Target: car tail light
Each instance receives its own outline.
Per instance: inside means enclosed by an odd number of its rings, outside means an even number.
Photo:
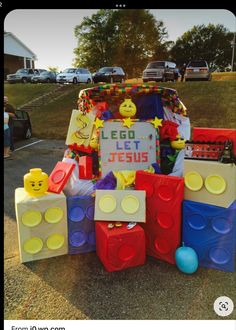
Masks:
[[[186,72],[193,72],[193,69],[186,69]]]

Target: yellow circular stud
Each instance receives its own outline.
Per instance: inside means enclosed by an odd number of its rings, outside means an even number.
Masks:
[[[63,217],[63,211],[62,209],[58,207],[53,207],[55,208],[49,208],[45,213],[45,220],[49,223],[54,223],[54,224],[59,222]]]
[[[46,242],[47,247],[52,250],[56,250],[62,247],[64,244],[65,239],[63,235],[59,234],[53,234],[49,236]]]
[[[226,183],[223,177],[219,175],[215,174],[216,175],[210,175],[206,177],[205,182],[205,186],[208,191],[209,192],[216,195],[220,194],[224,192],[226,188]]]
[[[128,195],[124,197],[121,202],[121,207],[124,212],[128,214],[133,214],[137,212],[139,208],[140,204],[138,198],[132,195]]]
[[[194,191],[198,191],[202,188],[203,184],[203,180],[201,176],[198,172],[192,171],[191,172],[187,172],[184,177],[185,186],[190,190]]]
[[[40,212],[36,210],[28,210],[22,214],[22,218],[21,219],[23,224],[28,227],[34,227],[38,225],[39,225],[42,220],[42,216],[41,212]]]
[[[26,240],[23,246],[24,251],[30,254],[34,254],[39,253],[42,249],[43,245],[43,241],[39,238],[37,237],[33,237],[30,239]]]
[[[116,208],[116,199],[111,195],[107,195],[109,194],[102,196],[99,201],[99,207],[102,212],[107,213],[112,213]]]

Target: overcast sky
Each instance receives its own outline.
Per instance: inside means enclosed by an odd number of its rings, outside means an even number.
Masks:
[[[29,48],[36,54],[38,59],[34,65],[38,68],[47,68],[50,66],[55,66],[62,70],[72,66],[72,62],[74,58],[73,50],[77,46],[77,42],[74,36],[74,27],[82,22],[84,16],[90,16],[98,10],[84,9],[19,9],[11,11],[6,17],[4,24],[4,31],[11,32],[17,37]],[[151,9],[151,13],[155,16],[157,20],[162,20],[168,32],[169,36],[168,40],[174,41],[184,33],[195,25],[203,24],[208,25],[209,23],[218,24],[222,24],[232,32],[236,31],[236,20],[234,14],[228,10],[218,9],[205,9],[201,10],[197,9]]]

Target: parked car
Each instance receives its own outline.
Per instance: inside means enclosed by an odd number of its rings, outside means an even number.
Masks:
[[[24,139],[28,139],[32,137],[32,128],[30,118],[28,112],[21,110],[15,110],[16,118],[13,118],[13,139],[16,140]]]
[[[114,82],[124,82],[126,78],[126,76],[124,70],[120,67],[102,67],[93,75],[93,79],[94,83],[103,82],[113,83]]]
[[[39,75],[42,72],[47,70],[43,69],[29,69],[21,68],[16,71],[16,73],[12,74],[8,74],[7,77],[7,81],[10,83],[15,83],[19,82],[24,83],[30,82],[32,77],[35,75]]]
[[[31,79],[31,83],[55,83],[56,81],[56,79],[57,73],[49,71],[44,71],[42,72],[38,75],[34,75]]]
[[[58,74],[56,78],[56,81],[59,83],[75,83],[73,84],[82,83],[91,83],[92,81],[92,76],[89,70],[88,69],[80,68],[68,68],[63,71],[63,72]]]
[[[160,81],[164,82],[169,80],[174,81],[175,81],[176,75],[176,70],[175,72],[176,67],[176,63],[168,61],[153,61],[148,64],[146,68],[143,72],[143,77],[142,75],[143,82],[154,81]]]
[[[211,80],[211,73],[209,69],[208,64],[205,60],[191,60],[187,65],[185,75],[185,81],[196,80],[207,80],[207,81]]]

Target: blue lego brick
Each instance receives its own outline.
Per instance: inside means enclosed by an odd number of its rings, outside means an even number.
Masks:
[[[95,229],[94,214],[94,210],[95,198],[91,196],[75,196],[71,197],[67,197],[67,204],[68,226],[68,254],[77,254],[82,253],[91,252],[96,250]]]
[[[218,269],[219,270],[233,272],[234,270],[236,239],[236,200],[227,208],[185,200],[183,203],[183,241],[185,245],[193,248],[198,255],[199,261],[199,265],[203,267]]]

